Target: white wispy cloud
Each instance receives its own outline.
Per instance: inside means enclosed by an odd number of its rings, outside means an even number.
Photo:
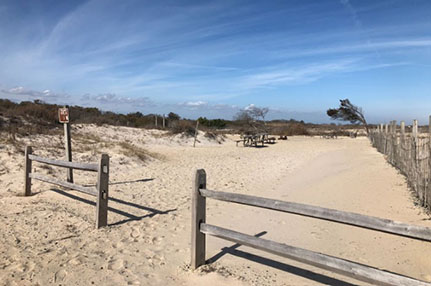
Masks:
[[[353,63],[358,61],[354,59],[347,59],[330,63],[322,63],[309,65],[301,67],[285,68],[287,67],[275,67],[268,71],[262,71],[249,75],[243,77],[239,84],[243,88],[249,89],[261,87],[265,87],[278,85],[301,84],[313,81],[333,73],[344,71],[352,67]]]
[[[113,93],[104,93],[100,94],[94,95],[89,94],[85,94],[80,98],[88,103],[96,103],[107,104],[111,106],[119,105],[128,105],[130,108],[135,107],[148,107],[156,105],[152,100],[147,97],[131,97],[119,96]]]
[[[189,101],[191,102],[187,102],[182,105],[193,107],[197,107],[207,105],[208,103],[204,101]]]
[[[21,86],[17,86],[19,87],[15,87],[7,89],[1,89],[0,92],[11,95],[26,96],[37,99],[58,98],[63,98],[67,96],[67,94],[61,93],[55,93],[48,89],[41,91],[34,90],[25,88]]]

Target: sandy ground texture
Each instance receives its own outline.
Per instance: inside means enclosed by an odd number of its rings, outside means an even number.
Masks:
[[[109,227],[98,230],[94,229],[95,210],[93,197],[37,181],[32,182],[33,197],[23,197],[23,145],[32,144],[35,154],[60,159],[64,156],[62,136],[37,136],[21,139],[19,145],[1,144],[0,152],[0,285],[367,285],[360,282],[313,267],[211,237],[207,241],[207,258],[213,262],[195,271],[190,271],[190,212],[192,182],[196,168],[205,168],[208,177],[207,184],[208,189],[255,195],[339,209],[431,227],[431,218],[415,205],[403,176],[387,163],[382,155],[372,148],[366,138],[329,140],[317,138],[295,137],[264,148],[236,147],[232,137],[215,140],[199,135],[197,147],[192,148],[193,140],[167,135],[162,132],[120,127],[81,125],[72,129],[74,161],[95,162],[103,151],[110,155],[110,176]],[[260,209],[220,202],[207,199],[207,222],[246,233],[366,264],[431,282],[431,244],[381,233],[328,222]],[[32,170],[65,179],[65,169],[34,163]],[[90,186],[96,182],[96,174],[75,170],[75,182]]]

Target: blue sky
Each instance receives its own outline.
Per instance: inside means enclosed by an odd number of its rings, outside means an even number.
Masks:
[[[347,98],[363,108],[370,122],[420,119],[424,124],[431,111],[431,0],[409,0],[367,1],[363,0],[281,1],[113,1],[0,0],[0,97],[21,101],[39,99],[49,102],[75,104],[120,112],[167,113],[172,111],[193,119],[199,116],[230,118],[239,110],[252,104],[271,108],[267,118],[294,118],[312,122],[329,122],[325,112],[327,108],[336,107],[339,99]]]

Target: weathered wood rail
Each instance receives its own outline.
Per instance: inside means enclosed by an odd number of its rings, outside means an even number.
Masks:
[[[102,154],[98,163],[99,164],[94,164],[74,162],[65,161],[46,158],[35,155],[32,154],[32,147],[27,146],[25,150],[25,174],[24,195],[29,196],[32,194],[31,189],[31,183],[32,179],[38,180],[82,192],[96,197],[96,228],[107,226],[108,203],[109,195],[108,197],[109,177],[109,156],[106,154]],[[87,187],[61,180],[38,173],[32,172],[32,163],[33,161],[60,167],[96,172],[98,173],[96,187]]]
[[[419,280],[339,258],[252,236],[206,223],[206,198],[284,212],[304,216],[340,223],[425,241],[431,242],[431,228],[406,224],[400,222],[348,212],[302,204],[246,195],[208,190],[206,186],[206,172],[201,169],[196,172],[192,196],[192,230],[191,253],[191,265],[193,269],[205,264],[206,246],[206,234],[265,251],[274,254],[318,267],[362,281],[379,285],[431,286],[431,283]]]

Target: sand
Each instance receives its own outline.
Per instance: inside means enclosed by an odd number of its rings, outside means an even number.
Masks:
[[[167,135],[160,131],[120,127],[81,125],[72,129],[74,156],[75,161],[95,162],[102,151],[111,156],[109,227],[98,230],[94,229],[95,210],[93,197],[74,191],[63,190],[52,185],[35,181],[32,188],[35,195],[23,198],[23,154],[10,145],[2,145],[0,149],[0,269],[1,285],[321,285],[367,285],[358,281],[246,247],[239,247],[230,242],[210,237],[207,242],[207,258],[214,262],[195,271],[189,270],[190,254],[190,197],[193,177],[196,168],[205,168],[208,178],[207,185],[210,189],[268,197],[355,212],[431,227],[431,219],[414,202],[404,179],[369,143],[366,138],[332,140],[304,137],[293,137],[265,148],[235,147],[234,136],[229,136],[220,144],[199,134],[197,148],[192,147],[193,139]],[[355,261],[431,282],[431,244],[348,226],[243,206],[208,200],[207,219],[209,223],[269,239]],[[60,159],[63,155],[61,136],[40,135],[21,139],[23,143],[34,145],[34,153]],[[149,158],[143,162],[119,146],[120,141],[148,151]],[[86,185],[95,184],[95,173],[75,171],[75,182]],[[37,171],[65,179],[66,171],[58,167],[45,168],[35,162],[34,167]]]

